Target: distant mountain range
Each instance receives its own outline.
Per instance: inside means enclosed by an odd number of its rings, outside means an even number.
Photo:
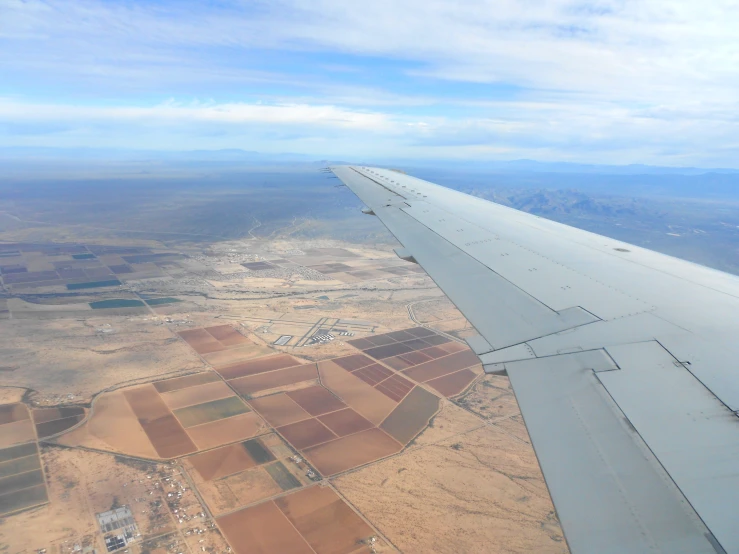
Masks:
[[[0,152],[0,162],[17,162],[46,160],[70,162],[79,161],[158,162],[212,163],[257,165],[274,164],[304,165],[308,167],[318,167],[334,164],[350,163],[393,167],[430,169],[434,168],[475,173],[489,173],[518,174],[527,173],[613,175],[678,175],[739,174],[739,169],[722,168],[669,167],[638,164],[626,165],[609,165],[560,162],[542,162],[524,159],[505,161],[469,161],[434,159],[430,160],[404,159],[385,159],[344,161],[340,160],[316,160],[315,156],[295,153],[265,153],[235,149],[176,151],[91,148],[1,147]]]

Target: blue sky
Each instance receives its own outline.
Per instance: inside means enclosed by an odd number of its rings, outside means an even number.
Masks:
[[[273,153],[294,152],[323,158],[372,160],[389,158],[503,160],[526,158],[549,161],[739,167],[739,6],[735,0],[608,0],[591,2],[512,0],[377,0],[359,3],[335,0],[209,1],[0,0],[0,146],[102,147],[168,150],[239,148]]]

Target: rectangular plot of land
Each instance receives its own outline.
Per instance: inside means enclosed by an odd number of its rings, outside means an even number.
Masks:
[[[0,463],[19,458],[23,458],[37,453],[38,450],[35,442],[31,442],[29,443],[23,444],[0,450]]]
[[[350,408],[319,416],[318,419],[339,437],[348,435],[369,429],[375,426],[372,423]]]
[[[186,432],[200,450],[211,448],[228,443],[253,437],[265,430],[266,426],[262,419],[255,412],[250,412],[188,428]]]
[[[47,492],[44,483],[36,486],[3,495],[0,496],[0,514],[4,515],[27,508],[48,502]]]
[[[239,378],[229,381],[229,383],[239,394],[246,396],[266,390],[279,387],[311,380],[319,378],[316,364],[308,364]]]
[[[63,407],[61,408],[48,408],[34,409],[32,413],[33,419],[36,424],[44,423],[50,421],[70,417],[77,415],[84,415],[84,408],[80,407]]]
[[[351,345],[360,350],[362,350],[376,346],[375,344],[364,338],[357,338],[359,339],[354,339],[346,341]]]
[[[216,520],[219,527],[236,554],[314,554],[313,550],[303,538],[279,508],[271,500],[264,503],[229,514]]]
[[[237,505],[241,506],[248,505],[279,494],[284,491],[266,469],[271,466],[258,466],[229,476],[221,480],[219,484],[226,485],[228,489],[237,499]]]
[[[254,271],[259,271],[272,269],[276,266],[267,262],[250,262],[240,264],[247,269]]]
[[[4,448],[12,445],[24,443],[34,440],[36,437],[34,430],[34,425],[29,418],[0,426],[0,448]]]
[[[393,400],[397,402],[404,398],[414,386],[414,384],[401,376],[396,374],[377,385],[375,388]]]
[[[297,360],[286,354],[280,354],[249,361],[235,364],[223,367],[217,367],[216,370],[227,380],[245,376],[258,374],[279,369],[301,365]]]
[[[418,338],[413,335],[405,331],[401,330],[402,331],[396,331],[388,333],[387,334],[388,337],[393,339],[397,341],[407,341]]]
[[[354,355],[333,359],[332,361],[341,367],[349,371],[353,371],[360,368],[367,366],[374,363],[372,359],[361,354]]]
[[[30,417],[27,407],[21,403],[16,403],[12,404],[7,404],[0,406],[0,425],[27,419]]]
[[[310,545],[315,552],[340,554],[356,552],[363,540],[373,535],[372,528],[338,496],[333,490],[327,487],[314,486],[277,499],[275,503]]]
[[[124,391],[124,395],[140,424],[160,457],[169,458],[186,454],[195,451],[196,447],[179,422],[166,406],[154,387],[148,385]]]
[[[277,429],[295,448],[300,450],[337,438],[332,432],[317,419],[313,418],[284,426]]]
[[[386,345],[395,344],[397,341],[390,337],[386,334],[381,334],[379,335],[369,336],[364,339],[371,343],[375,346],[382,346]]]
[[[72,416],[45,422],[36,425],[36,432],[39,438],[48,437],[55,435],[69,429],[78,423],[84,416],[79,415],[77,416]]]
[[[412,328],[406,329],[404,331],[415,336],[419,338],[424,338],[424,337],[436,335],[434,331],[421,327],[416,327]]]
[[[417,365],[429,361],[433,358],[419,351],[414,351],[400,356],[403,360],[407,361],[411,365]]]
[[[106,287],[119,286],[123,283],[116,279],[112,279],[108,280],[89,282],[81,283],[67,284],[66,286],[68,290],[76,290],[92,288],[101,288]]]
[[[452,340],[446,337],[439,335],[434,335],[432,336],[424,337],[424,341],[433,346],[436,346],[448,343],[453,342]]]
[[[55,280],[58,279],[58,275],[56,271],[37,271],[35,272],[28,272],[14,273],[6,275],[3,275],[3,279],[6,284],[18,284],[36,282]]]
[[[468,369],[465,369],[460,371],[435,379],[426,382],[443,395],[449,397],[457,395],[463,391],[473,382],[477,375]]]
[[[431,417],[439,410],[439,398],[433,394],[419,387],[415,387],[379,427],[385,431],[403,445],[407,444],[420,432],[426,427]]]
[[[345,408],[347,406],[333,394],[322,386],[314,386],[286,393],[287,395],[309,413],[315,416]]]
[[[13,475],[0,479],[0,495],[2,495],[14,492],[44,483],[43,472],[39,469]]]
[[[206,331],[225,346],[232,346],[251,343],[249,339],[240,333],[235,329],[229,325],[222,325],[220,326],[214,326],[205,328]]]
[[[41,466],[39,457],[36,453],[28,456],[11,459],[4,462],[0,463],[0,478],[3,478],[20,473],[40,469]]]
[[[204,481],[208,481],[218,479],[225,476],[233,474],[258,465],[251,457],[243,445],[240,443],[212,450],[191,456],[187,459]]]
[[[218,376],[215,372],[210,371],[161,381],[153,383],[154,386],[158,392],[163,393],[193,387],[220,380]]]
[[[300,482],[292,473],[290,473],[283,463],[279,461],[264,467],[270,476],[277,484],[280,488],[284,491],[302,486]]]
[[[310,418],[310,414],[306,411],[290,398],[283,393],[275,395],[249,400],[252,406],[267,422],[276,427],[288,424]]]
[[[393,371],[386,368],[378,364],[373,364],[373,365],[354,371],[353,374],[369,384],[373,386],[393,375],[394,375]]]
[[[409,367],[411,367],[411,364],[405,360],[400,356],[396,356],[394,357],[386,358],[382,360],[383,363],[396,370],[396,371],[400,371]]]
[[[377,428],[367,430],[307,449],[304,453],[318,471],[325,476],[330,476],[357,467],[398,452],[401,448],[400,444],[383,431]]]
[[[430,361],[405,370],[403,373],[416,381],[424,382],[470,367],[479,363],[477,356],[471,350],[467,349],[464,351],[458,352],[445,357]]]
[[[352,374],[329,361],[319,363],[319,371],[324,385],[336,394],[350,407],[375,424],[378,424],[395,408],[396,402]]]
[[[122,264],[118,265],[112,265],[108,266],[111,271],[116,274],[123,274],[132,273],[132,269],[129,265],[125,264]]]
[[[206,354],[223,350],[227,348],[206,331],[203,329],[194,329],[179,332],[178,335],[184,339],[198,354]]]
[[[459,352],[466,351],[470,350],[468,346],[465,344],[458,343],[458,342],[451,341],[438,346],[443,350],[451,354]]]
[[[250,410],[237,395],[225,398],[172,411],[186,429],[187,428],[245,413]]]
[[[415,338],[415,339],[404,341],[403,344],[408,347],[415,351],[420,350],[427,348],[432,345],[419,338]]]
[[[221,399],[229,396],[233,396],[233,392],[230,387],[220,380],[208,383],[195,387],[191,387],[161,394],[162,398],[169,408],[173,410]]]
[[[427,356],[432,359],[436,359],[447,355],[451,353],[446,350],[440,346],[435,346],[418,351],[420,353]],[[455,343],[448,343],[451,344],[457,344]]]
[[[366,354],[374,358],[379,360],[403,354],[412,351],[411,347],[406,346],[402,343],[394,343],[389,345],[381,346],[365,350]]]

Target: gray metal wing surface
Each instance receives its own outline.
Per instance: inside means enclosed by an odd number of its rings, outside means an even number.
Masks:
[[[576,553],[692,553],[739,552],[739,372],[739,278],[482,200],[392,170],[358,166],[337,166],[330,169],[376,214],[403,246],[457,306],[480,334],[470,344],[489,373],[504,372],[509,376],[570,549]]]

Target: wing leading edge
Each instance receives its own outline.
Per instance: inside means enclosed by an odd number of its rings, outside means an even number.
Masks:
[[[739,493],[739,380],[732,369],[738,355],[731,338],[739,328],[739,282],[738,278],[480,200],[391,170],[356,166],[338,166],[330,169],[369,207],[471,322],[481,336],[470,343],[488,371],[508,373],[566,537],[572,552],[739,552],[739,532],[731,506]]]

